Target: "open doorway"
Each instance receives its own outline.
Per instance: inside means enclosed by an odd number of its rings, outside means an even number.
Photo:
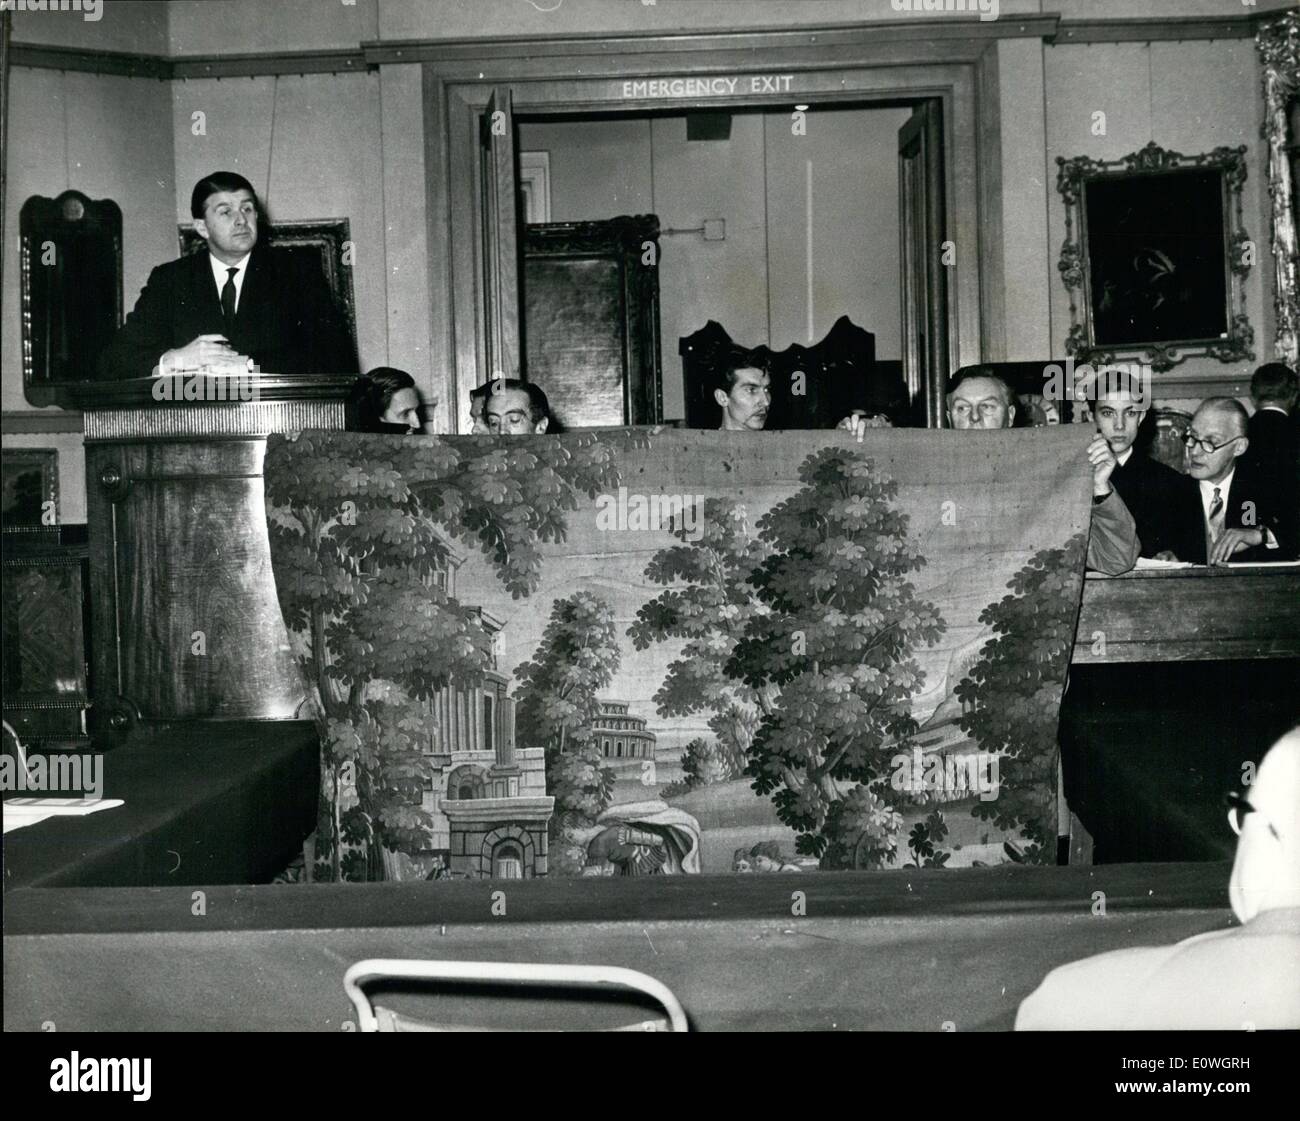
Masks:
[[[506,41],[470,51],[435,48],[425,65],[431,288],[431,349],[459,419],[453,430],[467,431],[468,391],[489,378],[524,372],[521,245],[528,231],[519,208],[549,196],[551,220],[566,214],[559,162],[537,160],[561,150],[542,131],[585,124],[594,157],[575,172],[599,181],[611,172],[593,161],[605,145],[636,145],[644,173],[618,196],[616,214],[655,211],[666,234],[659,248],[685,269],[689,256],[676,242],[697,237],[699,250],[732,255],[745,246],[741,233],[763,246],[762,266],[732,272],[718,284],[721,297],[748,301],[734,331],[740,343],[801,341],[822,330],[835,305],[819,283],[818,219],[827,200],[879,198],[898,224],[899,237],[885,251],[897,261],[878,269],[867,246],[855,255],[862,274],[848,282],[851,301],[894,295],[898,313],[869,311],[881,361],[903,362],[914,401],[913,423],[941,424],[945,381],[952,369],[998,355],[1003,345],[999,298],[1003,274],[998,196],[998,103],[985,97],[996,56],[987,43],[955,39],[937,52],[924,35],[880,44],[869,30],[836,27],[811,37],[740,33],[667,43],[654,38],[614,43],[597,66],[584,44],[565,41],[535,59]],[[854,141],[819,162],[797,161],[787,185],[769,182],[781,143],[805,142],[820,123],[830,127],[907,111],[910,115],[889,143],[865,149],[876,158],[858,172],[879,185],[858,195],[820,183],[819,169],[864,150]],[[711,220],[687,173],[669,173],[671,148],[723,143],[702,138],[726,120],[733,149],[750,135],[767,166],[718,177],[730,195],[747,191],[762,202],[743,213],[739,230]],[[681,392],[676,340],[689,287],[717,274],[695,264],[682,282],[663,280],[664,320],[655,336],[664,361],[662,407],[650,419],[672,418]],[[796,220],[773,218],[772,199],[789,197]],[[797,256],[802,248],[804,263],[788,269],[767,259]],[[807,128],[802,137],[791,127],[796,113],[807,113]],[[673,192],[681,190],[686,214],[675,218]],[[906,327],[904,301],[919,313]],[[836,261],[851,258],[837,244]]]
[[[902,377],[904,308],[901,270],[899,136],[914,114],[911,104],[874,102],[798,108],[742,107],[718,110],[518,116],[515,137],[521,171],[521,217],[555,223],[592,222],[645,213],[657,216],[662,420],[685,417],[683,374],[677,343],[714,320],[739,344],[783,350],[793,344],[812,346],[844,315],[876,336],[875,362]],[[906,320],[925,335],[924,315],[909,314]],[[520,272],[525,308],[529,306],[526,269]]]

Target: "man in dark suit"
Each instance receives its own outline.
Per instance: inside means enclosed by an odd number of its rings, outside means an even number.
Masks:
[[[1108,370],[1099,374],[1093,387],[1093,415],[1098,430],[1118,462],[1109,480],[1134,518],[1142,557],[1190,562],[1204,559],[1205,541],[1199,526],[1199,503],[1195,481],[1145,454],[1134,445],[1151,404],[1150,394],[1134,375],[1121,371]]]
[[[1251,396],[1256,409],[1249,422],[1248,433],[1250,444],[1247,455],[1281,495],[1289,495],[1292,502],[1300,506],[1300,421],[1296,414],[1297,399],[1300,394],[1300,381],[1295,372],[1282,363],[1269,363],[1259,367],[1251,378]]]
[[[270,373],[356,373],[358,368],[353,343],[318,268],[306,267],[292,256],[257,246],[262,213],[249,181],[234,172],[217,172],[199,181],[192,194],[191,211],[198,234],[207,242],[207,249],[154,268],[133,310],[99,360],[101,377],[120,379],[196,371],[239,373],[253,368]]]
[[[1300,512],[1275,488],[1246,453],[1249,447],[1248,413],[1234,398],[1220,397],[1205,400],[1194,415],[1185,439],[1188,450],[1188,471],[1199,487],[1206,549],[1198,561],[1213,564],[1292,560],[1300,553]]]

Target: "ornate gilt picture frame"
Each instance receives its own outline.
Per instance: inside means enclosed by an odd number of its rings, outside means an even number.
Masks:
[[[1071,327],[1065,341],[1066,351],[1078,360],[1096,364],[1127,360],[1144,362],[1156,371],[1166,370],[1192,356],[1208,356],[1223,362],[1253,360],[1253,330],[1245,311],[1243,284],[1254,256],[1242,219],[1243,187],[1246,177],[1245,147],[1221,147],[1203,155],[1187,156],[1152,144],[1117,161],[1057,157],[1057,185],[1066,206],[1066,236],[1057,265],[1070,296]]]
[[[1257,48],[1261,57],[1265,114],[1262,133],[1268,148],[1268,186],[1270,202],[1275,314],[1274,357],[1294,367],[1300,359],[1300,244],[1297,237],[1297,204],[1295,171],[1300,155],[1300,14],[1293,10],[1261,25],[1257,33]]]

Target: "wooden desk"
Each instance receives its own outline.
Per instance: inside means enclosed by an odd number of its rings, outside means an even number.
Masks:
[[[1071,664],[1078,665],[1135,662],[1203,661],[1300,658],[1300,566],[1242,565],[1229,567],[1134,571],[1118,578],[1087,574]]]
[[[287,866],[314,825],[319,777],[319,742],[313,722],[242,722],[165,725],[139,731],[126,743],[103,755],[104,798],[122,798],[125,804],[78,818],[53,818],[5,835],[3,847],[4,890],[29,887],[62,888],[264,882]]]

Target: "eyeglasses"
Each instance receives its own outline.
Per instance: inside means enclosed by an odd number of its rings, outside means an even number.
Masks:
[[[1225,802],[1228,808],[1228,822],[1234,834],[1240,836],[1244,828],[1246,817],[1256,810],[1244,794],[1234,791],[1226,795]],[[1271,822],[1266,822],[1269,831],[1277,838],[1277,831]]]
[[[1256,809],[1244,795],[1239,792],[1233,791],[1226,795],[1225,800],[1228,811],[1228,822],[1234,834],[1240,836],[1243,830],[1246,816]]]
[[[1206,454],[1212,454],[1236,440],[1243,437],[1235,436],[1220,444],[1214,444],[1206,439],[1198,437],[1189,431],[1182,438],[1182,442],[1189,450],[1197,448]]]

